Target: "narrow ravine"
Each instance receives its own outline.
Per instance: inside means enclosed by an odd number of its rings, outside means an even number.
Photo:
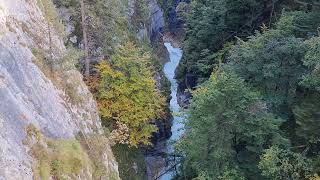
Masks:
[[[172,135],[168,141],[167,140],[166,150],[168,155],[173,154],[174,150],[174,145],[171,143],[177,141],[181,136],[183,132],[183,126],[184,128],[183,120],[183,116],[179,116],[180,107],[178,103],[177,92],[178,86],[177,82],[175,78],[175,71],[182,57],[182,49],[173,47],[171,43],[164,43],[164,44],[167,49],[169,53],[169,59],[170,61],[165,64],[164,69],[165,76],[167,77],[171,84],[171,96],[172,98],[170,102],[170,109],[173,116],[172,126],[171,129]],[[165,174],[161,175],[162,176],[158,179],[165,180],[170,180],[174,176],[174,172],[172,171],[168,171],[173,165],[174,167],[174,162],[172,163],[169,162],[164,170]]]

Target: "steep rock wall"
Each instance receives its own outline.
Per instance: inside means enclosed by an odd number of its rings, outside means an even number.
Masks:
[[[165,25],[163,11],[157,2],[157,0],[146,0],[147,9],[148,15],[148,22],[143,22],[149,26],[144,26],[139,29],[138,30],[137,35],[136,35],[139,40],[142,40],[146,38],[149,38],[152,42],[157,40],[159,39],[157,39],[162,32]],[[137,0],[129,0],[128,3],[128,15],[129,19],[132,18],[135,12],[135,5],[137,2]],[[128,24],[131,24],[130,20]]]
[[[150,30],[151,40],[155,39],[159,34],[159,33],[163,33],[163,29],[165,25],[164,16],[163,10],[161,8],[157,2],[157,0],[149,0],[148,3],[149,7],[150,19]]]
[[[96,133],[102,133],[101,123],[97,111],[96,104],[86,86],[82,81],[82,77],[80,73],[73,69],[66,71],[61,79],[56,79],[59,77],[47,77],[41,68],[35,62],[37,58],[34,53],[34,49],[49,50],[49,43],[47,23],[42,12],[38,6],[37,0],[0,0],[0,180],[21,179],[28,180],[33,178],[32,165],[33,160],[29,152],[29,148],[22,143],[26,136],[25,126],[32,124],[39,129],[45,135],[51,138],[72,138],[81,131],[85,134]],[[62,41],[56,32],[52,30],[51,34],[53,47],[51,56],[55,59],[61,58],[66,51]],[[118,174],[117,165],[111,152],[109,145],[107,145],[110,151],[105,152],[109,154],[104,154],[105,164],[110,171]],[[68,90],[55,85],[54,81],[60,81],[73,84],[74,88]],[[78,103],[71,103],[70,97],[66,91],[72,91],[73,94],[81,99]]]

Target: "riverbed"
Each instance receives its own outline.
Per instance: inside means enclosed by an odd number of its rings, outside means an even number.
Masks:
[[[176,167],[175,158],[170,156],[170,155],[175,154],[174,153],[174,142],[176,142],[180,138],[183,133],[184,126],[183,117],[180,112],[180,106],[179,106],[177,94],[178,90],[178,84],[175,78],[175,74],[176,68],[177,68],[182,57],[182,53],[183,53],[181,49],[173,47],[171,43],[164,43],[164,44],[168,51],[169,55],[169,61],[165,64],[164,69],[164,73],[167,79],[170,81],[171,85],[171,94],[170,109],[173,117],[172,121],[172,125],[171,129],[172,135],[166,144],[166,152],[169,156],[169,158],[167,160],[166,166],[163,170],[163,172],[160,177],[159,179],[162,180],[171,180],[175,173],[174,168]]]
[[[171,43],[164,43],[169,55],[168,61],[164,66],[163,71],[166,77],[170,82],[171,86],[170,87],[171,94],[171,98],[169,106],[171,113],[171,134],[172,134],[168,140],[163,140],[155,142],[155,146],[146,153],[145,159],[147,167],[147,180],[171,180],[175,174],[176,162],[176,158],[173,156],[174,152],[174,143],[180,138],[183,133],[184,123],[183,121],[184,119],[180,112],[180,107],[178,101],[178,84],[175,78],[175,72],[177,68],[182,57],[182,49],[174,47]]]

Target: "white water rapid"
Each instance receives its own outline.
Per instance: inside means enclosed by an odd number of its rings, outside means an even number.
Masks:
[[[164,69],[165,76],[167,77],[171,84],[171,96],[172,98],[170,102],[170,109],[173,116],[172,126],[171,129],[172,135],[168,141],[167,146],[167,153],[171,155],[174,151],[174,147],[172,143],[170,142],[174,142],[176,141],[180,138],[183,133],[184,124],[183,123],[183,117],[178,115],[180,111],[180,107],[178,103],[177,94],[178,85],[176,79],[174,78],[175,76],[175,71],[182,57],[182,50],[179,48],[174,48],[171,43],[164,43],[164,44],[167,49],[169,53],[170,61],[165,64]],[[174,175],[174,171],[168,171],[168,172],[161,176],[160,180],[171,180]],[[167,168],[166,166],[166,170],[170,169],[173,164],[169,163]]]

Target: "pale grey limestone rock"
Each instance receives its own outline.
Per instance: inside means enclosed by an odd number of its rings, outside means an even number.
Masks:
[[[82,80],[81,74],[75,70],[70,70],[66,72],[64,82],[76,84],[76,87],[73,93],[83,99],[79,104],[71,103],[65,90],[54,85],[51,78],[46,77],[42,70],[34,62],[35,57],[32,51],[33,48],[45,50],[49,50],[49,42],[47,26],[42,13],[37,4],[37,0],[0,0],[0,180],[32,180],[33,175],[32,170],[32,165],[33,159],[28,153],[29,148],[21,143],[26,137],[25,127],[29,124],[33,124],[45,135],[51,138],[73,138],[77,133],[81,131],[86,134],[95,133],[102,133],[101,123],[97,111],[96,104],[88,89]],[[52,55],[56,60],[63,56],[66,50],[61,39],[55,32],[51,32],[54,46]],[[118,168],[109,146],[110,152],[106,152],[105,156],[105,166],[114,174],[118,177]]]

